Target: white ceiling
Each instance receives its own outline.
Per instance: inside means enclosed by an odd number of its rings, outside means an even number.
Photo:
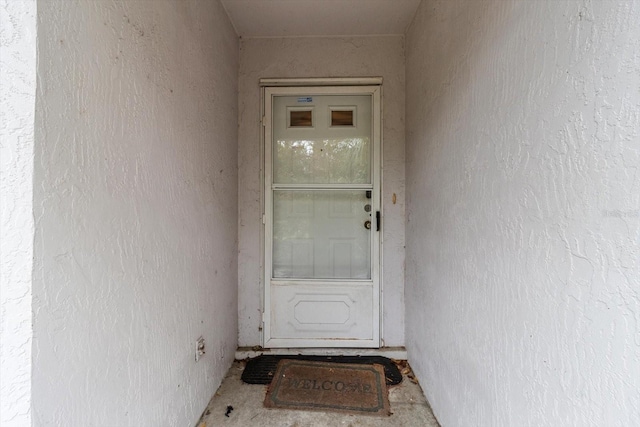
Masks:
[[[403,34],[410,23],[421,0],[221,0],[239,36],[244,38],[253,37],[329,36],[350,35],[378,35]]]

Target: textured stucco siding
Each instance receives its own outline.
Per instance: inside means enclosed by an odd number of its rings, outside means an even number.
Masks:
[[[22,427],[31,425],[30,403],[31,399],[32,285],[34,224],[33,215],[33,156],[36,83],[36,0],[0,0],[0,425],[7,427]]]
[[[404,39],[399,36],[382,37],[327,37],[246,39],[241,42],[239,78],[239,325],[239,341],[242,346],[261,345],[262,277],[262,258],[260,235],[262,230],[260,135],[260,78],[357,77],[383,77],[383,165],[382,206],[384,218],[383,230],[382,301],[382,335],[386,346],[404,346],[404,107]],[[395,192],[396,204],[391,203]]]
[[[34,207],[36,228],[33,295],[34,319],[33,384],[33,425],[86,426],[187,426],[195,423],[232,362],[237,344],[237,95],[238,40],[219,1],[177,0],[136,1],[44,0],[38,2],[38,86],[36,108],[35,176]],[[195,363],[195,340],[201,335],[206,339],[206,355]]]
[[[406,290],[408,355],[439,421],[446,426],[640,426],[640,1],[602,1],[424,0],[407,35],[407,279]]]

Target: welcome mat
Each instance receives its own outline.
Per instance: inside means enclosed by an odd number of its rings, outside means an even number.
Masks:
[[[248,360],[241,376],[242,381],[249,384],[261,384],[266,385],[271,383],[277,368],[278,363],[282,360],[296,360],[319,361],[335,363],[366,364],[378,364],[384,367],[386,382],[387,386],[399,384],[402,380],[402,374],[394,361],[386,357],[380,356],[323,356],[301,355],[260,355],[258,357]]]
[[[269,388],[263,406],[274,408],[325,411],[332,411],[356,414],[364,414],[386,416],[390,414],[388,396],[383,366],[377,365],[350,364],[283,359],[279,362],[272,382]]]

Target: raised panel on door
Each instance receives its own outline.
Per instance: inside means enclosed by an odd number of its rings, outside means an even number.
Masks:
[[[353,340],[372,339],[373,330],[370,326],[373,310],[371,290],[368,286],[355,286],[346,284],[334,285],[326,284],[320,288],[314,285],[299,283],[292,285],[274,286],[273,291],[274,302],[272,338],[288,340],[304,338],[308,339]]]

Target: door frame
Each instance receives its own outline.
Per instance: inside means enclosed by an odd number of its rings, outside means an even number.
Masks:
[[[380,348],[383,341],[382,332],[383,311],[382,302],[382,228],[383,210],[381,194],[382,190],[382,78],[369,78],[294,79],[261,79],[261,142],[260,146],[261,168],[261,204],[262,208],[261,247],[261,291],[262,306],[261,339],[263,348],[308,348],[312,347],[331,348]],[[272,200],[271,196],[272,148],[271,128],[266,121],[266,117],[270,117],[271,96],[275,94],[290,95],[298,95],[302,93],[312,95],[371,95],[373,119],[372,124],[373,149],[372,158],[372,182],[377,191],[372,191],[372,202],[380,211],[380,230],[372,234],[371,262],[372,266],[373,300],[372,338],[368,340],[330,339],[296,339],[293,346],[290,339],[270,338],[271,330],[270,310],[271,306],[271,279],[272,251],[267,249],[267,244],[272,241]]]

